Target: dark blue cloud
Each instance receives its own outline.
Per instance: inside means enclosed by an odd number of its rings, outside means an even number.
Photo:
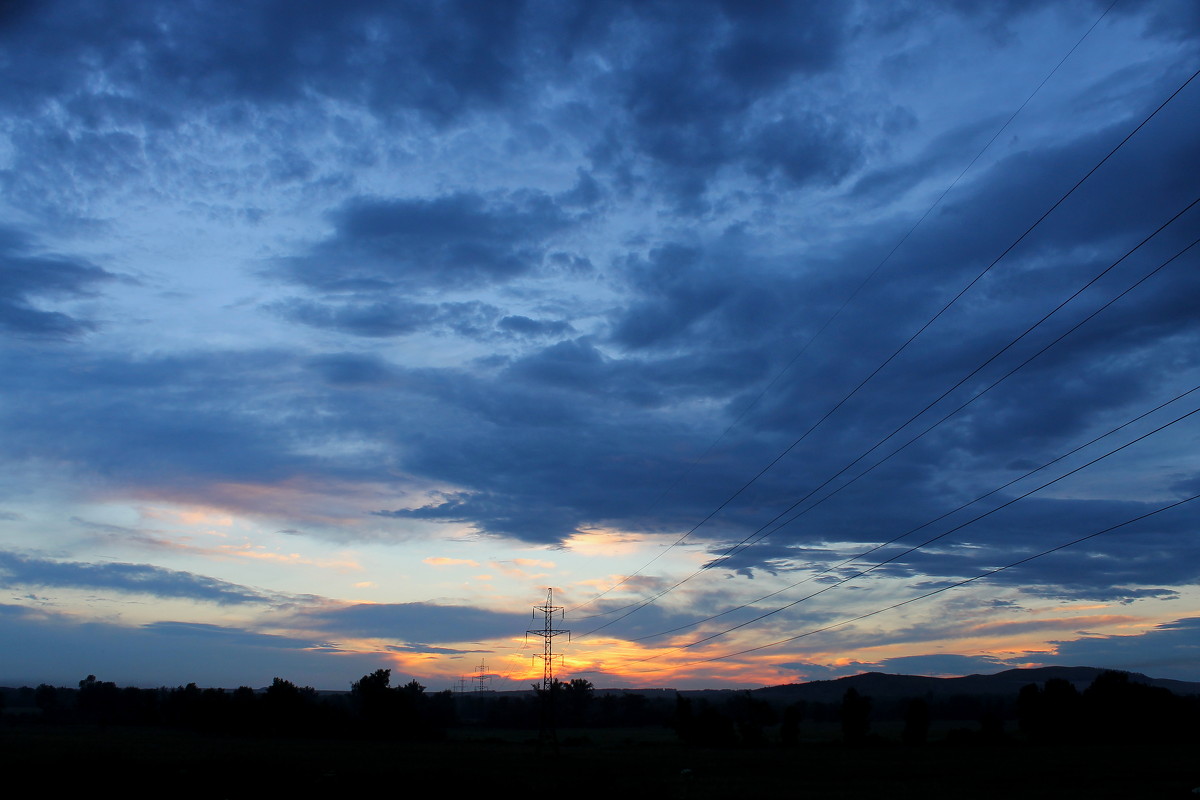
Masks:
[[[292,299],[271,304],[268,308],[288,320],[318,328],[366,338],[389,338],[422,334],[445,335],[452,334],[484,342],[513,335],[518,328],[525,335],[534,335],[534,327],[542,337],[571,331],[569,323],[527,320],[534,326],[505,323],[513,317],[500,318],[501,310],[490,304],[477,301],[430,304],[391,299],[379,300],[365,293],[358,298],[325,302]]]
[[[0,605],[0,631],[8,645],[0,654],[0,684],[14,686],[47,683],[73,687],[84,675],[93,674],[121,685],[155,687],[193,682],[203,686],[232,688],[243,685],[265,687],[277,676],[305,685],[334,690],[347,690],[354,679],[390,663],[384,654],[343,653],[316,642],[231,627],[168,621],[133,628],[105,623],[81,623],[74,617],[9,605]]]
[[[499,320],[497,327],[502,331],[508,332],[515,336],[527,338],[560,337],[572,334],[574,330],[570,323],[562,320],[533,319],[523,315],[508,315]]]
[[[1132,635],[1085,636],[1077,639],[1053,642],[1055,649],[1053,660],[1066,665],[1091,664],[1143,673],[1158,677],[1194,681],[1196,677],[1196,652],[1200,645],[1200,618],[1188,617],[1160,625],[1144,633]]]
[[[410,334],[427,328],[438,316],[438,308],[433,305],[399,301],[350,303],[335,305],[294,299],[272,305],[272,310],[292,321],[318,328],[328,329],[365,337],[392,337]]]
[[[95,329],[94,321],[76,318],[59,311],[39,309],[36,304],[38,300],[72,299],[94,295],[98,286],[114,280],[114,275],[81,259],[39,253],[29,237],[11,228],[0,229],[0,330],[20,336],[55,339],[71,338]]]
[[[245,647],[295,650],[328,646],[308,640],[271,634],[258,633],[244,629],[204,623],[169,621],[161,621],[144,624],[141,629],[153,634],[168,637],[177,637]]]
[[[756,112],[755,104],[782,90],[789,80],[825,71],[836,65],[844,40],[843,7],[809,5],[760,7],[756,4],[697,3],[685,6],[630,6],[631,13],[618,17],[609,30],[629,41],[618,56],[622,69],[616,85],[615,104],[627,113],[610,123],[607,139],[593,151],[594,163],[606,172],[621,171],[625,141],[636,155],[650,158],[655,179],[685,208],[698,209],[710,181],[723,166],[736,165],[749,151],[753,172],[764,175],[776,171],[797,184],[836,180],[856,157],[855,132],[818,114],[799,113],[783,121]]]
[[[260,604],[270,603],[275,598],[260,591],[211,577],[151,565],[113,562],[93,563],[48,560],[0,551],[0,583],[9,587],[30,586],[111,591],[149,595],[166,598],[183,598],[217,603],[222,605],[247,603]]]
[[[465,606],[452,606],[415,602],[395,604],[362,604],[305,613],[294,620],[301,626],[327,632],[331,636],[380,638],[407,643],[401,647],[410,647],[412,642],[451,643],[490,639],[523,633],[528,627],[525,616]]]
[[[0,420],[9,432],[9,457],[16,460],[60,457],[121,484],[146,480],[145,488],[202,486],[209,481],[272,481],[320,470],[321,459],[292,452],[298,432],[279,418],[273,423],[258,415],[274,404],[291,402],[285,396],[299,374],[298,359],[284,353],[219,353],[138,359],[70,353],[46,355],[32,365],[18,353],[3,354],[6,369],[12,369],[8,395],[19,402],[6,408]],[[259,382],[269,374],[284,395],[264,392]]]
[[[639,3],[435,2],[399,7],[370,0],[337,4],[271,1],[234,9],[208,3],[158,9],[148,16],[123,3],[99,9],[82,2],[65,2],[12,14],[0,33],[15,62],[37,67],[7,72],[0,102],[27,114],[38,109],[40,97],[65,97],[71,125],[81,127],[89,141],[82,148],[77,135],[61,136],[56,146],[74,160],[90,161],[97,173],[131,164],[112,149],[137,146],[131,136],[104,127],[132,120],[158,129],[179,127],[190,112],[210,110],[229,129],[249,130],[256,124],[252,109],[311,105],[314,97],[354,103],[405,129],[415,117],[441,127],[462,123],[471,113],[493,113],[519,121],[538,107],[542,87],[584,85],[589,90],[571,101],[597,122],[595,135],[583,136],[603,177],[620,183],[619,165],[630,157],[649,159],[654,180],[684,203],[697,204],[715,170],[749,156],[753,174],[777,175],[794,184],[836,181],[859,158],[858,134],[829,115],[800,111],[784,121],[754,110],[758,101],[775,97],[792,82],[832,68],[847,38],[844,8],[812,5],[759,7],[741,3],[699,2],[677,7]],[[277,181],[295,180],[312,172],[302,157],[279,157],[268,164]],[[563,202],[591,206],[603,191],[590,179]],[[25,145],[42,152],[52,144],[30,140]],[[604,155],[605,143],[619,142],[616,152]],[[104,74],[104,90],[87,78]],[[615,71],[596,69],[602,61],[615,65]]]
[[[974,674],[991,674],[1012,668],[1012,665],[1002,660],[987,656],[970,656],[954,654],[930,654],[924,655],[897,657],[875,662],[852,662],[842,666],[830,667],[802,662],[779,664],[780,667],[796,670],[808,680],[829,679],[856,674],[867,671],[876,671],[890,674],[940,676],[962,676]]]
[[[1189,542],[1188,533],[1191,520],[1184,506],[988,577],[986,584],[1019,587],[1035,594],[1060,598],[1126,602],[1143,597],[1175,598],[1179,592],[1169,587],[1190,584],[1200,580],[1195,558],[1200,558],[1200,551]],[[884,574],[917,577],[968,578],[1137,517],[1158,507],[1160,503],[1099,500],[1040,499],[1033,497],[883,567]],[[949,523],[943,523],[864,559],[865,566],[876,563],[950,527]]]
[[[869,666],[879,671],[897,674],[928,675],[951,675],[992,674],[1006,669],[1011,666],[998,658],[983,656],[966,656],[950,654],[931,654],[927,655],[900,657],[886,659]]]
[[[415,519],[469,524],[486,533],[529,541],[549,543],[560,541],[577,532],[583,520],[579,511],[567,505],[553,506],[544,501],[536,508],[524,508],[511,502],[512,497],[483,491],[476,491],[468,495],[464,494],[436,504],[410,509],[382,510],[373,512],[376,516],[394,519]]]
[[[392,380],[394,373],[392,366],[379,357],[348,353],[330,353],[310,358],[308,363],[329,385],[350,387],[363,386],[376,386],[386,384]]]
[[[474,653],[489,653],[493,650],[483,650],[473,649],[465,650],[432,646],[425,644],[415,643],[417,644],[395,645],[389,645],[384,648],[390,652],[423,654],[432,655],[444,655],[459,656]]]
[[[251,130],[264,109],[327,97],[376,112],[387,130],[409,130],[405,110],[438,127],[461,123],[468,111],[505,124],[537,110],[512,146],[577,147],[597,160],[554,191],[458,189],[430,196],[349,198],[331,212],[332,234],[277,264],[273,275],[311,293],[267,306],[270,311],[328,334],[369,340],[433,333],[528,347],[465,367],[418,369],[339,352],[243,352],[142,359],[95,355],[30,366],[13,356],[15,408],[6,414],[14,458],[54,457],[117,481],[164,484],[201,495],[215,482],[382,476],[396,466],[464,490],[442,505],[386,511],[394,517],[466,521],[485,531],[549,543],[597,520],[668,531],[686,527],[801,434],[1127,129],[1110,125],[1047,145],[1017,143],[950,197],[886,269],[740,423],[737,436],[646,519],[639,512],[742,412],[912,223],[910,214],[886,217],[816,251],[786,244],[769,210],[796,187],[857,180],[857,197],[899,196],[970,155],[991,126],[974,122],[880,171],[856,175],[872,126],[824,107],[810,86],[836,71],[862,31],[842,6],[699,3],[676,7],[635,3],[492,5],[437,3],[400,9],[356,1],[340,5],[264,3],[238,10],[203,4],[140,15],[127,8],[32,7],[2,35],[34,62],[62,57],[7,84],[0,94],[12,109],[55,95],[82,131],[47,134],[97,182],[136,144],[102,127],[140,122],[157,131],[198,107],[221,129]],[[965,371],[1184,197],[1198,150],[1185,123],[1192,102],[1147,130],[1017,254],[912,349],[700,537],[738,536],[829,475]],[[957,457],[984,471],[1057,445],[1128,409],[1194,361],[1193,280],[1176,273],[1080,332],[1060,357],[1046,357],[909,455],[790,535],[789,545],[887,534],[886,514],[915,523],[963,479]],[[722,234],[673,227],[591,266],[557,240],[608,207],[628,179],[669,199],[699,201],[722,169],[754,180],[763,196],[728,198],[749,220]],[[508,287],[548,271],[599,274],[626,294],[616,308],[587,310],[607,318],[609,330],[578,337],[576,321],[554,311],[541,318],[475,301],[448,304],[436,292]],[[267,169],[279,181],[308,180],[313,170],[305,155],[281,144]],[[317,444],[341,439],[377,442],[394,455],[316,456]],[[81,264],[68,286],[90,291],[104,275]],[[138,91],[94,92],[86,78],[93,72]],[[896,31],[921,24],[923,13],[909,9],[888,14]],[[1163,75],[1127,115],[1137,118],[1173,76]],[[962,9],[978,25],[1024,13]],[[550,114],[541,88],[571,96]],[[1112,101],[1123,89],[1115,80],[1094,90]],[[763,563],[780,567],[784,554],[763,549]],[[750,550],[738,568],[754,568]]]
[[[384,110],[416,107],[437,120],[457,116],[474,107],[495,105],[508,96],[513,80],[514,39],[518,4],[445,2],[399,7],[373,0],[359,0],[332,6],[319,2],[283,2],[276,0],[235,9],[212,3],[157,9],[149,15],[134,4],[114,4],[99,8],[84,2],[63,2],[10,13],[1,31],[10,47],[26,61],[44,61],[45,69],[13,74],[4,96],[11,102],[29,101],[38,92],[68,93],[85,89],[88,70],[100,69],[112,76],[119,90],[135,84],[169,103],[197,102],[222,103],[232,98],[261,103],[285,103],[303,100],[308,92],[335,97],[351,97]]]
[[[427,199],[359,199],[348,203],[332,215],[336,228],[333,236],[315,246],[306,256],[285,261],[280,266],[283,276],[323,292],[354,292],[383,290],[401,287],[426,288],[452,288],[506,281],[540,267],[544,257],[547,238],[570,222],[547,195],[531,192],[490,199],[478,194],[464,193]]]

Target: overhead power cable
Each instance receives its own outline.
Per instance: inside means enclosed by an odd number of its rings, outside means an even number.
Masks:
[[[774,525],[784,516],[808,500],[819,491],[900,432],[1060,310],[1089,287],[1172,224],[1200,202],[1198,197],[1078,289],[1069,297],[931,402],[830,477],[736,544],[723,551],[716,559],[645,600],[626,607],[625,613],[583,634],[580,639],[618,622],[654,602],[698,575],[720,564],[789,524],[897,455],[983,396],[1016,372],[1041,355],[1198,244],[1200,239],[1195,240],[1088,315],[1023,361],[866,470],[782,523]]]
[[[900,432],[1002,353],[1050,317],[1053,312],[1028,329],[968,376],[912,417],[875,445],[818,487],[790,506],[714,562],[705,567],[714,567],[786,526],[867,475],[981,398],[993,389],[1083,326],[1200,243],[1200,239],[1196,239],[1059,335],[932,424],[868,468],[774,528],[766,529],[807,500],[871,452]],[[1134,250],[1150,241],[1148,236]],[[1198,197],[1185,211],[1200,202]],[[1132,250],[1122,256],[1121,261],[1132,254]],[[1156,235],[1164,229],[1165,225],[1150,236]],[[1056,311],[1062,308],[1069,300],[1061,304]],[[1171,222],[1179,218],[1181,211]],[[1104,271],[1111,269],[1119,260]],[[1100,274],[1089,285],[1104,274]]]
[[[791,608],[866,575],[886,565],[896,561],[996,513],[1043,489],[1047,488],[1186,419],[1200,412],[1200,407],[1156,428],[1041,485],[1016,496],[996,507],[877,563],[825,586],[817,591],[759,615],[751,619],[683,645],[678,646],[667,652],[649,656],[637,661],[648,661],[722,637],[737,630],[750,626],[778,613]]]
[[[1006,489],[1103,440],[1190,395],[1200,390],[1200,384],[1181,393],[1110,430],[1061,454],[1053,459],[966,502],[891,539],[833,565],[826,567],[803,579],[743,604],[692,622],[663,631],[626,640],[632,642],[640,642],[679,632],[754,606],[764,601],[783,594],[820,576],[838,570],[870,555],[885,547],[896,543],[921,530],[939,522]]]
[[[1047,210],[933,315],[912,334],[880,364],[801,435],[751,478],[682,536],[677,544],[708,522],[785,457],[862,389],[868,383],[902,353],[925,331],[939,319],[964,295],[1027,237],[1120,150],[1200,74],[1198,70],[1193,73],[1102,158]],[[670,588],[647,601],[635,604],[631,613],[652,603],[675,587]],[[624,618],[627,614],[583,634],[585,637]],[[596,616],[604,616],[631,606],[626,606]]]
[[[1040,552],[919,595],[878,609],[789,637],[753,647],[691,662],[643,670],[639,673],[659,672],[668,669],[679,669],[719,661],[768,649],[841,627],[903,607],[942,593],[986,578],[1109,533],[1183,505],[1194,501],[1200,497],[1197,493],[1109,527],[1080,537]]]
[[[1016,109],[900,239],[843,301],[766,385],[704,451],[691,462],[682,475],[669,485],[650,505],[650,509],[656,508],[692,471],[744,418],[794,365],[808,349],[845,310],[956,186],[1081,45],[1120,0],[1113,0],[1109,5]],[[636,570],[586,601],[567,609],[568,613],[594,603],[641,573],[660,558],[682,543],[694,531],[688,531]]]

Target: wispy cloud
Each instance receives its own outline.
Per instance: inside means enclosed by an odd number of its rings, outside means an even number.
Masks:
[[[470,559],[461,559],[445,557],[429,557],[422,560],[423,562],[432,566],[455,566],[462,565],[474,567],[478,567],[479,563]]]
[[[57,561],[24,556],[10,552],[0,552],[0,582],[9,587],[29,586],[94,589],[192,599],[225,604],[249,603],[262,604],[271,602],[272,597],[264,592],[211,577],[146,564]]]

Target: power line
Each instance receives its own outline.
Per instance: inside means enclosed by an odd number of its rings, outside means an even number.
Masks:
[[[735,555],[781,529],[879,467],[969,406],[1084,325],[1160,271],[1200,243],[1200,239],[1196,239],[1064,332],[931,425],[864,471],[776,527],[764,532],[767,527],[773,524],[874,450],[900,432],[1006,350],[1064,306],[1068,300],[1027,330],[965,378],[960,381],[833,476],[765,524],[719,559],[706,566],[710,568]],[[1185,212],[1181,212],[1148,237],[1090,282],[1089,286]],[[1200,202],[1198,197],[1184,211]],[[1084,290],[1080,289],[1070,300]]]
[[[1200,239],[1195,240],[1043,347],[908,441],[855,477],[782,523],[770,529],[782,517],[802,504],[865,457],[888,441],[1060,310],[1089,287],[1172,224],[1200,202],[1197,198],[1103,270],[1039,320],[931,402],[830,477],[736,544],[727,549],[716,559],[642,602],[633,604],[626,613],[584,633],[580,637],[586,637],[633,614],[702,573],[718,565],[784,527],[888,461],[990,391],[1013,374],[1041,355],[1198,244]]]
[[[683,474],[666,488],[650,505],[650,509],[657,507],[665,497],[690,475],[692,471],[744,418],[791,368],[808,349],[844,311],[949,194],[1071,56],[1120,0],[1113,0],[1092,24],[1025,99],[901,238],[844,300],[836,310],[801,347],[783,367],[725,429],[686,469]],[[697,528],[692,528],[636,570],[592,598],[569,609],[575,611],[597,601],[642,572],[664,555],[682,543]]]
[[[889,540],[831,566],[826,567],[812,575],[754,600],[707,617],[664,631],[627,640],[633,642],[644,641],[688,629],[750,607],[791,590],[820,576],[839,569],[874,553],[881,549],[904,539],[920,530],[943,520],[990,497],[1132,425],[1199,390],[1200,384],[1181,393],[1110,430],[989,491]]]
[[[850,618],[783,639],[749,648],[687,663],[645,670],[640,672],[648,673],[699,665],[709,663],[764,650],[857,622],[928,598],[944,592],[994,575],[1116,530],[1193,501],[1200,498],[1200,492],[1189,497],[1160,507],[1154,510],[1096,532],[1083,536],[1000,567],[989,570],[974,576],[930,591],[912,598]]]
[[[780,461],[837,411],[903,352],[926,330],[930,327],[997,264],[1015,248],[1107,162],[1200,74],[1198,70],[1193,73],[1132,130],[1031,225],[970,281],[952,298],[881,363],[799,437],[731,495],[683,535],[676,543],[680,543],[714,517]],[[631,613],[650,604],[678,586],[682,581],[641,603],[635,603]],[[581,635],[587,636],[630,615],[626,614]],[[596,616],[603,616],[632,607],[626,606]]]
[[[1199,407],[1169,422],[1075,468],[1033,489],[1027,491],[988,511],[962,523],[854,574],[843,578],[817,591],[734,626],[673,649],[669,653],[692,647],[717,638],[760,621],[834,589],[896,561],[924,547],[1002,510],[1039,491],[1057,483],[1151,436],[1200,412]],[[644,662],[668,654],[664,653],[638,660]]]

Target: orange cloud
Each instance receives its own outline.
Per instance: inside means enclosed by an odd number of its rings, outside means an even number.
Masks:
[[[602,556],[623,555],[637,552],[643,540],[639,537],[630,534],[611,531],[594,530],[576,533],[564,540],[563,545],[568,549],[586,556]]]
[[[190,543],[188,536],[175,539],[148,534],[118,537],[121,543],[136,545],[143,547],[219,559],[242,558],[298,565],[314,566],[343,572],[352,571],[364,571],[362,565],[351,559],[324,559],[307,557],[297,553],[280,553],[267,550],[264,546],[245,541],[235,544],[220,544],[212,547],[200,546]]]
[[[449,566],[462,565],[474,567],[478,567],[479,563],[470,559],[459,559],[444,557],[430,557],[423,559],[423,563],[435,566]]]
[[[1094,615],[1088,616],[1031,619],[1023,619],[983,623],[964,629],[961,635],[966,636],[1019,634],[1041,630],[1076,630],[1086,628],[1118,626],[1122,627],[1143,622],[1143,618],[1125,615]]]
[[[200,514],[209,516],[196,518],[187,524],[223,524],[209,518],[225,519],[231,514],[299,520],[321,525],[361,527],[364,523],[363,503],[376,503],[380,496],[393,495],[382,488],[350,484],[331,484],[326,481],[293,479],[273,484],[221,482],[181,489],[176,487],[127,487],[135,496],[184,506],[187,510],[176,513],[184,515]]]
[[[364,571],[362,565],[355,561],[347,559],[321,559],[305,557],[297,553],[279,553],[268,551],[257,546],[248,544],[241,545],[224,545],[214,550],[234,557],[245,558],[291,564],[313,566],[335,570],[340,572],[353,571]]]
[[[539,567],[551,569],[555,568],[556,564],[554,562],[523,558],[517,558],[510,560],[516,565],[526,567]]]
[[[513,578],[535,580],[546,577],[547,573],[535,573],[529,572],[522,568],[529,566],[554,568],[553,562],[548,562],[531,559],[520,558],[502,562],[495,561],[488,564],[490,568]],[[511,563],[517,566],[506,566]]]

